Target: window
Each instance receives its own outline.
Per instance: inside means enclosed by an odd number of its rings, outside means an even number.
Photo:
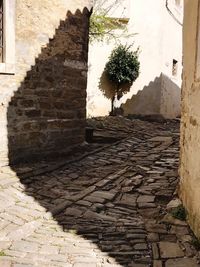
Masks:
[[[177,76],[178,68],[178,61],[174,59],[173,58],[172,71],[172,76]]]
[[[14,74],[15,70],[15,0],[0,0],[0,74]]]

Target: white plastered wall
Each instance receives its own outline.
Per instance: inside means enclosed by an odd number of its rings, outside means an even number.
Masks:
[[[133,105],[131,105],[131,98],[133,97],[135,102],[135,96],[139,91],[147,88],[149,84],[159,77],[163,72],[174,84],[174,88],[179,87],[175,93],[175,103],[171,104],[169,101],[173,96],[173,89],[166,91],[166,86],[163,92],[160,93],[161,97],[159,101],[152,103],[152,105],[157,105],[157,107],[152,106],[152,110],[158,110],[166,117],[174,117],[180,114],[180,95],[182,64],[182,26],[177,23],[168,12],[165,6],[165,1],[155,0],[132,0],[129,7],[130,10],[129,14],[130,18],[128,24],[128,29],[130,34],[137,33],[132,37],[120,41],[123,43],[134,44],[133,49],[140,47],[140,53],[139,58],[141,65],[139,77],[133,85],[129,93],[123,96],[116,106],[120,106],[120,104],[125,103],[129,99],[128,104],[122,107],[125,109],[125,114],[134,113]],[[90,45],[89,54],[89,66],[88,85],[87,92],[88,96],[87,101],[87,110],[88,116],[108,115],[110,110],[110,100],[104,97],[98,86],[99,80],[109,56],[115,44],[111,42],[107,44],[105,43],[95,42]],[[169,8],[172,9],[176,17],[182,20],[182,9],[179,10],[180,14],[174,9],[173,0],[169,1]],[[176,77],[172,77],[172,65],[173,59],[178,60],[178,71]],[[148,100],[148,93],[145,92],[145,98],[143,98],[144,103],[139,104],[144,107]],[[146,110],[142,109],[137,112],[146,115]],[[148,112],[151,113],[151,108]],[[172,109],[176,106],[175,110]]]

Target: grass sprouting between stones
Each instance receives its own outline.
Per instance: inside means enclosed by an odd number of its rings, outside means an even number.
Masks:
[[[0,256],[3,257],[1,256],[6,256],[6,255],[4,251],[0,251]]]
[[[187,216],[187,213],[183,205],[179,205],[178,207],[172,209],[171,213],[173,217],[182,221],[185,221]]]
[[[194,237],[191,242],[191,243],[195,248],[195,249],[199,251],[200,249],[200,240],[195,237]]]

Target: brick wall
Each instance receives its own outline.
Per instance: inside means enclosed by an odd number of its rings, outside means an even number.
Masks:
[[[21,160],[30,160],[34,158],[41,158],[48,155],[56,155],[66,152],[72,147],[81,143],[84,141],[84,133],[86,105],[87,61],[88,39],[89,1],[46,1],[21,0],[23,1],[17,1],[16,11],[17,15],[16,24],[16,71],[15,75],[10,75],[0,74],[0,81],[1,88],[0,95],[0,126],[2,130],[0,133],[1,142],[0,151],[0,165],[4,165]]]

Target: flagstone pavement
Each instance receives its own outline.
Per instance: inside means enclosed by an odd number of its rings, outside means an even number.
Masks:
[[[56,162],[44,166],[39,163],[32,168],[28,167],[23,167],[2,168],[0,175],[0,267],[27,267],[31,266],[52,267],[132,267],[198,267],[199,253],[192,245],[193,235],[186,222],[173,218],[170,212],[169,202],[177,197],[179,154],[179,122],[175,121],[154,122],[114,118],[112,119],[97,119],[90,122],[101,136],[106,133],[111,137],[121,137],[116,141],[107,145],[102,144],[85,154],[74,156],[72,160],[63,159],[60,165]]]

